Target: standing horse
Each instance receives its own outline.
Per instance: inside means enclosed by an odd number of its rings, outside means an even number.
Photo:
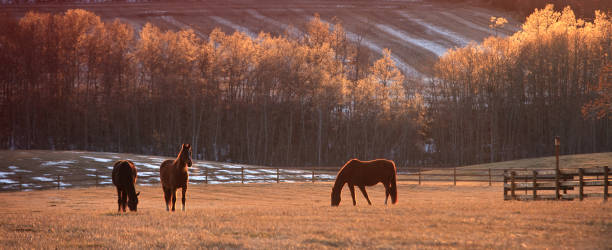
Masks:
[[[166,206],[166,210],[169,211],[170,200],[172,200],[172,211],[175,211],[176,191],[178,188],[182,188],[182,210],[185,211],[185,197],[188,181],[188,167],[192,167],[191,152],[190,144],[182,144],[179,154],[175,160],[167,160],[162,163],[160,169],[160,177],[165,198]]]
[[[118,197],[118,212],[122,212],[120,211],[126,212],[126,202],[131,212],[132,211],[137,211],[138,199],[140,192],[136,193],[135,188],[135,184],[137,177],[137,171],[134,165],[131,161],[127,160],[120,160],[115,163],[113,168],[112,175],[112,183],[116,186]]]
[[[354,186],[358,186],[364,196],[368,202],[369,205],[371,205],[365,186],[373,186],[380,182],[384,185],[386,195],[385,202],[385,206],[390,195],[394,205],[397,201],[396,167],[392,160],[380,159],[369,161],[361,161],[357,159],[352,159],[345,164],[339,171],[331,193],[331,206],[338,206],[341,200],[341,191],[345,183],[348,183],[354,206],[356,206]]]

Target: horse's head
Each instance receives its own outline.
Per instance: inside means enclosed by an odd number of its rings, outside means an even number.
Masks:
[[[331,206],[339,206],[339,204],[341,200],[341,193],[339,189],[338,191],[336,187],[334,187],[333,189],[332,187],[331,198]]]
[[[184,144],[182,145],[181,154],[181,160],[184,162],[190,167],[192,166],[192,161],[191,157],[192,153],[191,149],[190,144]]]
[[[139,191],[135,196],[129,198],[128,202],[128,206],[131,212],[132,211],[137,211],[138,199],[138,197],[140,193]]]

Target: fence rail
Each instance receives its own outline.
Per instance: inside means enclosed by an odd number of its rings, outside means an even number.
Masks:
[[[609,166],[603,166],[603,167],[551,170],[507,171],[504,175],[504,200],[569,200],[578,199],[582,200],[591,197],[602,197],[605,202],[610,195],[608,191],[612,183],[609,178],[611,174]],[[591,193],[585,193],[585,188],[590,188],[592,187],[603,187],[599,193],[595,193],[597,189],[591,189]],[[554,194],[538,194],[538,191],[554,191]],[[525,191],[525,195],[518,195],[516,191]],[[568,193],[568,191],[573,191],[578,187],[578,193]],[[526,193],[531,190],[530,194]]]

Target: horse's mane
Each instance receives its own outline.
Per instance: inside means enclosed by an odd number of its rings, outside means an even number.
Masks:
[[[186,147],[187,149],[191,146],[188,144],[183,144],[182,143],[181,148],[177,157],[174,161],[173,164],[175,166],[181,166],[186,168],[187,167],[184,160],[183,159],[184,156],[183,155],[185,152]]]

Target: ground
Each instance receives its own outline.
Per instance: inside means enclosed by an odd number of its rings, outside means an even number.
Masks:
[[[332,183],[241,184],[191,185],[187,193],[187,211],[165,212],[161,188],[157,186],[140,186],[136,189],[141,192],[138,213],[117,214],[116,193],[112,187],[77,188],[57,190],[0,193],[0,200],[4,206],[0,213],[0,248],[77,248],[86,247],[109,248],[228,248],[286,249],[291,248],[454,248],[513,248],[562,248],[605,249],[612,245],[612,206],[597,199],[566,202],[545,201],[529,202],[503,201],[501,185],[491,187],[461,182],[459,186],[399,184],[399,202],[395,205],[383,205],[384,189],[379,185],[367,189],[374,204],[370,207],[357,190],[357,207],[352,206],[349,192],[345,187],[339,207],[330,207],[330,194]]]

